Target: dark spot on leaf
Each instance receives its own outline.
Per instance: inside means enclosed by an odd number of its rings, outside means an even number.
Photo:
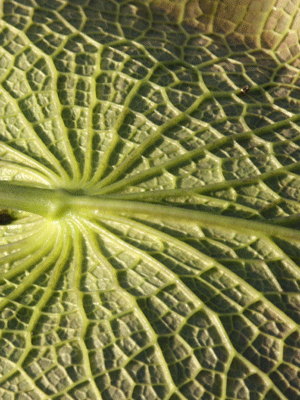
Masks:
[[[6,225],[10,224],[14,220],[10,214],[8,212],[4,211],[0,211],[0,225]]]
[[[239,92],[243,95],[245,95],[250,89],[251,88],[250,85],[246,85],[241,88],[241,92]]]

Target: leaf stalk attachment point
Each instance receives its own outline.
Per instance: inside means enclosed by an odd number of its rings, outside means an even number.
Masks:
[[[49,219],[58,219],[65,215],[70,209],[68,200],[71,196],[66,190],[56,190],[45,188],[35,187],[13,182],[0,181],[0,206],[2,207],[11,208],[37,214]]]

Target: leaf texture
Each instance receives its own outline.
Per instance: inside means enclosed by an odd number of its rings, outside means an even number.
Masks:
[[[299,0],[260,2],[256,0],[239,1],[125,0],[4,0],[1,5],[0,40],[0,180],[14,182],[27,189],[44,188],[52,192],[63,190],[76,199],[68,212],[58,218],[44,217],[38,207],[32,212],[9,210],[14,222],[0,227],[0,398],[6,400],[166,400],[296,400],[300,398],[300,204],[300,181]]]

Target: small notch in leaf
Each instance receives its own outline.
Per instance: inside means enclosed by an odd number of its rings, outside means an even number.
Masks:
[[[13,222],[14,220],[14,218],[9,214],[8,210],[2,209],[4,210],[0,210],[0,225],[7,225]]]

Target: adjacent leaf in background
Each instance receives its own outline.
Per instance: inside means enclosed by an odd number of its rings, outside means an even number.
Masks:
[[[80,0],[5,0],[1,3],[0,46],[0,203],[2,216],[0,230],[1,299],[0,304],[0,398],[7,400],[163,399],[178,400],[291,400],[300,398],[300,271],[299,267],[300,245],[299,219],[300,181],[299,1],[262,1]]]

